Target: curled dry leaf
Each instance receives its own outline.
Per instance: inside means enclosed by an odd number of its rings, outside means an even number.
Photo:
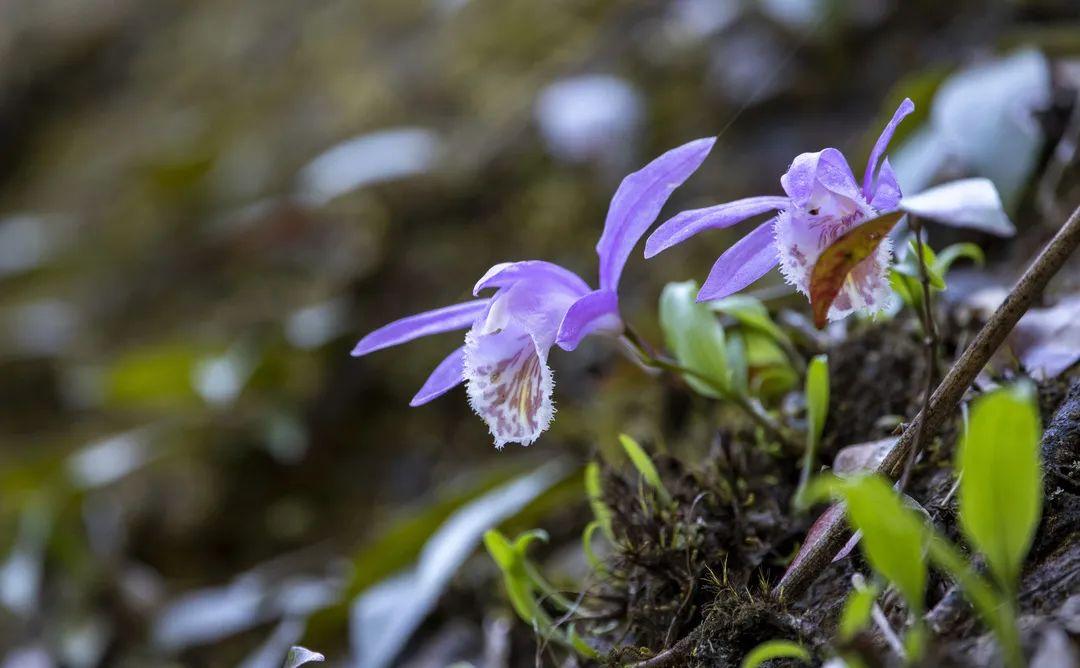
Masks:
[[[813,268],[810,283],[810,300],[814,316],[814,323],[819,328],[824,327],[828,320],[829,310],[851,273],[859,263],[873,255],[892,229],[905,213],[901,211],[894,211],[872,219],[856,227],[840,237],[822,252]]]

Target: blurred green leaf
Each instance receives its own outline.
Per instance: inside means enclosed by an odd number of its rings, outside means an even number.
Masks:
[[[744,658],[741,664],[741,668],[756,668],[765,662],[771,660],[785,658],[798,659],[802,661],[810,661],[810,653],[800,645],[792,641],[784,640],[770,640],[760,644],[750,651]]]
[[[734,392],[743,395],[747,395],[749,391],[749,352],[746,338],[740,331],[736,331],[727,336],[726,347],[726,356],[730,371],[731,386]]]
[[[584,477],[587,497],[596,522],[610,541],[614,542],[614,534],[612,528],[612,514],[610,509],[604,501],[603,496],[601,477],[601,471],[599,463],[592,461],[585,466]]]
[[[854,588],[845,601],[838,625],[838,637],[843,642],[849,642],[868,624],[875,601],[879,593],[878,589],[872,585],[863,585]]]
[[[132,351],[115,360],[108,369],[105,378],[105,398],[112,405],[127,407],[172,408],[185,405],[196,406],[201,402],[193,384],[193,375],[197,365],[207,352],[186,344],[165,344]]]
[[[913,279],[920,285],[921,277],[918,259],[919,255],[918,245],[913,238],[908,242],[908,252],[902,261],[895,264],[894,268],[897,272]],[[929,285],[936,291],[945,290],[945,281],[939,270],[939,260],[929,244],[922,244],[923,256],[926,266]]]
[[[808,367],[805,386],[805,390],[807,405],[807,425],[808,451],[815,451],[822,437],[827,416],[830,398],[829,372],[827,355],[818,355],[813,358]]]
[[[805,493],[817,459],[817,453],[823,433],[829,405],[830,395],[829,373],[827,355],[817,355],[811,361],[807,369],[804,390],[807,409],[807,421],[806,442],[799,485],[794,498],[797,506],[802,504],[802,498]]]
[[[639,444],[632,438],[625,434],[619,434],[619,440],[624,450],[642,477],[657,493],[662,503],[668,505],[672,502],[672,498],[664,485],[652,460]]]
[[[582,540],[583,550],[590,566],[594,571],[602,573],[606,571],[606,567],[602,561],[596,554],[592,546],[593,536],[597,530],[602,528],[601,523],[597,520],[593,520],[585,528],[582,535]]]
[[[961,526],[974,547],[984,554],[995,577],[1004,590],[1013,592],[1041,515],[1042,485],[1039,451],[1041,423],[1032,386],[1024,382],[986,394],[974,403],[967,435],[958,451],[957,468],[961,475],[959,497]]]
[[[935,268],[940,275],[945,276],[955,261],[961,258],[967,258],[979,265],[985,264],[985,257],[983,251],[977,244],[969,242],[961,243],[953,244],[941,250],[937,257]]]
[[[713,398],[722,398],[725,393],[730,391],[730,376],[726,354],[726,345],[724,331],[708,306],[695,301],[698,291],[697,283],[693,281],[670,283],[664,288],[660,298],[660,323],[668,346],[681,366],[692,371],[695,375],[684,374],[685,381],[700,394]]]
[[[719,300],[708,302],[707,306],[717,312],[726,314],[731,316],[744,326],[755,330],[767,335],[784,346],[791,346],[792,344],[787,334],[776,325],[770,317],[767,309],[759,299],[745,295],[733,295]]]

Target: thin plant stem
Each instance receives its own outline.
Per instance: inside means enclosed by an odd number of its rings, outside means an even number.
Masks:
[[[935,380],[938,374],[938,335],[933,316],[932,296],[922,237],[922,226],[916,217],[911,215],[909,224],[914,233],[922,293],[920,315],[922,324],[923,342],[925,353],[925,378],[923,390],[923,398],[920,415],[927,412]],[[924,444],[926,420],[921,420],[916,431],[913,444],[908,452],[899,481],[898,490],[901,495],[907,487],[916,459]]]

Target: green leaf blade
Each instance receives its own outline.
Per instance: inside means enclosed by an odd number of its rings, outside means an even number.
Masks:
[[[971,412],[970,425],[957,455],[957,468],[962,474],[959,491],[961,527],[971,544],[985,556],[996,581],[1007,591],[1013,591],[1041,516],[1042,502],[1042,479],[1039,445],[1042,429],[1032,387],[1027,384],[1017,384],[988,394],[976,401]]]
[[[723,398],[730,390],[730,375],[724,330],[708,306],[695,302],[699,287],[695,281],[669,283],[664,289],[660,298],[660,322],[667,346],[681,365],[696,375],[684,375],[685,381],[698,393],[711,398]]]
[[[765,662],[773,659],[788,658],[809,661],[811,657],[808,651],[796,642],[785,640],[770,640],[760,644],[750,651],[744,658],[741,664],[741,668],[756,668]]]

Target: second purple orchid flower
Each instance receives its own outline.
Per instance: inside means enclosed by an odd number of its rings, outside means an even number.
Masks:
[[[470,406],[486,422],[498,448],[511,442],[529,445],[546,430],[553,416],[553,376],[546,359],[553,345],[573,351],[584,337],[594,333],[618,337],[623,331],[617,293],[622,270],[632,250],[657,217],[671,194],[696,171],[714,145],[715,138],[702,138],[668,151],[622,181],[610,204],[602,235],[596,248],[599,259],[599,288],[594,290],[574,272],[552,263],[537,260],[496,264],[474,286],[473,295],[494,288],[494,295],[397,320],[368,334],[354,347],[353,356],[360,356],[421,337],[466,328],[465,342],[440,363],[410,403],[412,407],[427,403],[465,381]]]
[[[698,301],[720,299],[747,287],[778,264],[786,280],[804,294],[809,294],[809,279],[815,263],[823,250],[844,233],[863,222],[898,206],[902,195],[895,174],[887,158],[881,159],[900,121],[915,109],[911,99],[905,99],[885,127],[871,151],[860,188],[842,152],[834,148],[798,155],[780,180],[786,196],[764,196],[747,198],[711,207],[683,212],[661,225],[646,241],[645,257],[649,258],[707,229],[725,228],[757,215],[778,211],[775,216],[753,230],[720,256],[699,292]],[[892,297],[887,272],[891,257],[891,245],[887,239],[875,253],[855,267],[829,311],[830,320],[840,319],[857,310],[874,312],[886,309]]]

